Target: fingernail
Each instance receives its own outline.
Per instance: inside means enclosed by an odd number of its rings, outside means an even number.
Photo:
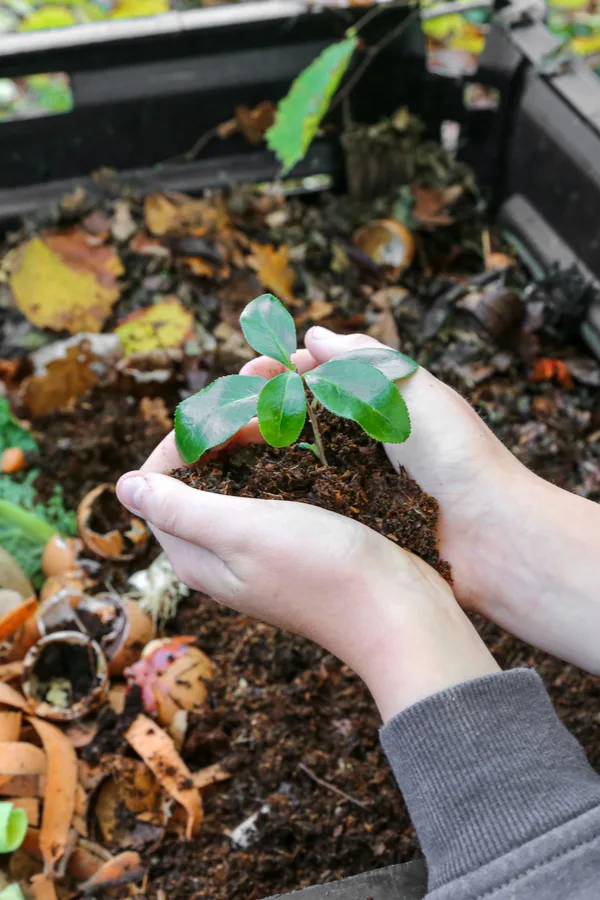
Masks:
[[[126,475],[121,478],[117,486],[117,495],[122,504],[132,511],[137,512],[141,509],[141,504],[142,494],[146,486],[146,481],[144,476],[133,472],[131,475]]]
[[[312,337],[316,340],[323,340],[330,337],[335,333],[330,330],[322,326],[313,326],[310,330],[311,337]]]

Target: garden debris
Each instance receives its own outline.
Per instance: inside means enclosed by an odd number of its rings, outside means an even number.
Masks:
[[[453,217],[447,210],[453,206],[462,195],[464,189],[462,184],[457,184],[442,189],[413,186],[412,191],[414,199],[414,206],[411,214],[425,227],[433,228],[441,226],[452,225]]]
[[[216,220],[215,207],[205,200],[196,200],[184,195],[174,193],[169,195],[156,193],[147,196],[144,205],[146,226],[151,233],[156,236],[161,236],[172,233],[188,233],[190,229],[200,228],[208,230]]]
[[[63,722],[79,719],[103,702],[108,692],[108,676],[106,659],[98,644],[87,635],[75,630],[65,630],[48,634],[36,642],[25,656],[21,681],[29,711],[44,719]]]
[[[531,376],[531,381],[550,381],[554,380],[566,390],[571,390],[574,386],[574,382],[568,367],[564,361],[558,359],[546,358],[541,358],[536,361],[534,370]]]
[[[66,851],[71,845],[70,829],[75,812],[77,788],[77,760],[75,751],[68,739],[59,728],[33,716],[30,720],[41,739],[47,760],[46,787],[39,840],[44,863],[44,875],[58,877],[63,873],[67,860]],[[0,703],[3,696],[0,692]]]
[[[232,843],[243,849],[247,849],[259,836],[259,832],[257,824],[261,818],[267,816],[271,810],[269,804],[263,804],[260,809],[251,815],[230,831],[226,832]]]
[[[95,795],[92,809],[94,822],[104,843],[114,849],[137,847],[141,848],[150,843],[154,843],[163,834],[169,817],[163,791],[151,770],[143,762],[120,756],[104,756],[102,760],[103,779]]]
[[[201,795],[193,783],[191,773],[175,749],[172,739],[148,717],[140,714],[125,734],[126,739],[154,774],[161,786],[186,810],[187,816],[186,836],[188,840],[198,831],[203,817]]]
[[[0,742],[5,742],[18,741],[21,733],[22,717],[22,713],[13,711],[0,711]]]
[[[149,537],[148,529],[142,520],[129,514],[116,499],[115,487],[111,484],[101,484],[88,493],[82,500],[77,511],[77,522],[79,533],[86,547],[101,558],[116,560],[129,560],[142,551]]]
[[[415,242],[411,233],[405,226],[393,219],[378,219],[371,222],[359,229],[353,236],[353,242],[357,248],[378,266],[384,269],[390,281],[397,281],[402,271],[410,266],[414,257],[415,249]]]
[[[42,873],[38,873],[32,877],[31,884],[34,900],[57,900],[57,895],[54,881]]]
[[[30,415],[35,418],[49,415],[58,411],[73,408],[76,398],[101,382],[101,377],[98,373],[97,368],[101,361],[92,351],[90,345],[85,339],[76,346],[72,346],[65,350],[65,355],[48,363],[45,374],[32,376],[25,380],[22,389],[22,399]]]
[[[165,553],[160,553],[154,561],[147,569],[138,571],[129,577],[128,583],[133,590],[129,595],[130,599],[135,599],[143,611],[149,613],[155,623],[161,625],[174,617],[180,602],[190,594],[189,590],[180,580],[175,573],[171,563]]]
[[[22,423],[12,414],[9,402],[4,397],[0,397],[0,451],[2,453],[8,449],[18,447],[26,454],[38,452],[38,445],[27,427]]]
[[[35,611],[38,604],[35,596],[31,596],[17,606],[0,615],[0,644],[13,637],[16,631],[21,628]]]
[[[123,674],[125,669],[135,664],[139,659],[145,646],[153,639],[155,631],[155,624],[151,616],[141,608],[139,603],[127,597],[123,597],[120,602],[126,615],[126,627],[122,638],[122,642],[110,659],[109,664],[109,673],[114,676]]]
[[[24,451],[19,447],[8,447],[2,454],[0,458],[0,470],[6,474],[14,474],[22,470],[26,465],[27,460]]]
[[[264,137],[265,132],[272,126],[275,116],[275,106],[272,102],[264,101],[252,108],[242,105],[235,108],[235,119],[236,125],[250,144],[257,145],[261,143]]]
[[[229,780],[232,777],[230,772],[225,771],[218,762],[193,774],[192,779],[195,785],[198,789],[202,790],[214,784]]]
[[[4,548],[0,546],[0,589],[12,590],[18,592],[23,599],[27,599],[33,595],[33,588],[29,579],[15,560]]]
[[[82,542],[78,539],[65,537],[57,532],[49,539],[44,548],[41,560],[42,571],[46,577],[56,576],[79,569],[78,558],[82,548]]]
[[[260,244],[252,243],[251,248],[251,254],[248,258],[248,263],[255,271],[264,288],[270,290],[287,303],[293,306],[298,305],[299,302],[294,295],[293,290],[296,279],[296,272],[289,266],[289,249],[284,243],[277,249],[271,244]]]
[[[144,353],[158,349],[169,349],[181,347],[187,338],[191,336],[193,330],[194,318],[192,313],[185,309],[176,297],[171,297],[158,303],[153,306],[137,310],[121,320],[115,330],[120,340],[126,355],[134,353]]]
[[[98,332],[121,294],[117,279],[125,272],[118,256],[112,248],[95,244],[82,229],[76,228],[64,233],[48,234],[41,238],[35,237],[17,249],[12,263],[10,283],[18,307],[34,325],[60,331],[68,331],[72,334],[82,331]]]
[[[132,851],[126,851],[121,853],[104,863],[101,867],[90,879],[79,886],[81,893],[86,894],[117,887],[137,881],[143,877],[145,870],[138,852]]]
[[[141,688],[143,705],[147,713],[155,716],[160,725],[170,727],[178,711],[183,710],[188,712],[195,711],[204,704],[209,694],[205,684],[214,677],[214,671],[211,661],[201,650],[193,645],[195,637],[178,637],[151,641],[142,652],[140,660],[124,673],[130,684],[136,684]]]

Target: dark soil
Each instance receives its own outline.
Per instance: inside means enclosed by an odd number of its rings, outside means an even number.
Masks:
[[[450,565],[439,557],[436,534],[439,507],[434,498],[423,492],[404,470],[395,473],[381,445],[370,438],[355,424],[320,411],[318,417],[328,463],[327,468],[321,465],[311,451],[293,446],[281,449],[262,446],[238,448],[207,467],[183,468],[174,473],[175,477],[196,488],[223,494],[308,503],[355,519],[420,557],[451,581]],[[307,424],[303,438],[308,441],[313,439],[311,427]]]

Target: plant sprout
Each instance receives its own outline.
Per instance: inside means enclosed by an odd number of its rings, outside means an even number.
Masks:
[[[314,444],[299,445],[313,451],[323,465],[328,465],[316,414],[318,403],[333,414],[357,422],[370,437],[388,443],[401,443],[410,436],[410,419],[406,405],[394,382],[413,374],[419,366],[410,357],[389,348],[377,347],[349,351],[301,375],[290,358],[298,347],[294,319],[277,298],[265,293],[249,303],[239,321],[246,339],[255,351],[283,364],[286,370],[270,380],[257,376],[233,375],[220,378],[179,405],[175,414],[175,438],[180,455],[186,463],[194,463],[208,450],[222,444],[257,415],[261,433],[265,441],[273,447],[286,447],[298,440],[308,415],[314,433]]]

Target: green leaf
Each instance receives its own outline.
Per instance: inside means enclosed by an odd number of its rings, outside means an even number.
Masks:
[[[305,375],[306,382],[317,399],[325,408],[337,415],[355,421],[374,439],[390,443],[401,443],[410,436],[410,420],[406,404],[396,388],[379,370],[363,362],[338,358],[325,363]]]
[[[419,367],[416,361],[406,355],[387,347],[375,347],[371,348],[360,348],[348,351],[335,358],[342,360],[354,360],[368,364],[374,367],[384,374],[392,382],[412,375]]]
[[[261,390],[258,402],[258,417],[261,434],[267,443],[275,447],[283,447],[288,446],[297,440],[303,428],[306,417],[306,395],[302,379],[297,373],[288,371],[281,374],[268,381]]]
[[[259,353],[282,363],[290,369],[295,370],[290,357],[297,348],[297,342],[295,325],[292,316],[277,298],[270,294],[263,294],[254,300],[246,306],[240,318],[240,324],[245,337],[251,347]]]
[[[21,426],[12,414],[8,401],[4,398],[0,398],[0,454],[9,447],[19,447],[26,453],[34,453],[38,451],[38,446],[36,442],[29,432]]]
[[[358,37],[350,34],[347,38],[326,48],[294,81],[286,97],[281,100],[276,111],[275,123],[268,129],[265,136],[270,149],[274,151],[278,159],[284,165],[282,175],[287,174],[305,155],[329,106],[331,99],[348,67],[352,56],[358,44]]]
[[[255,376],[232,375],[218,379],[206,388],[179,404],[175,414],[175,435],[177,448],[184,462],[189,463],[195,462],[208,450],[224,442],[250,421],[256,413],[259,393],[265,383],[265,379]]]

